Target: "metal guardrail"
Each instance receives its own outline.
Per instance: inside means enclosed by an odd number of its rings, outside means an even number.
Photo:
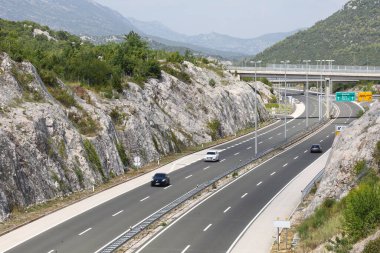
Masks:
[[[302,200],[304,200],[305,196],[309,194],[312,189],[316,184],[318,182],[322,179],[324,173],[324,169],[322,169],[309,183],[301,192],[302,194]]]
[[[334,65],[330,66],[326,65],[315,65],[295,64],[287,64],[286,69],[288,71],[298,71],[303,72],[307,71],[314,72],[325,72],[326,74],[330,72],[351,73],[380,73],[380,66],[354,66]],[[267,64],[266,67],[258,67],[256,68],[252,66],[227,66],[227,69],[231,70],[240,69],[244,70],[271,71],[285,71],[285,65],[281,64]]]
[[[293,136],[286,141],[274,146],[271,148],[259,154],[255,157],[251,158],[244,162],[240,162],[237,166],[235,166],[222,174],[214,178],[199,185],[162,208],[157,211],[130,229],[125,232],[117,238],[98,251],[96,252],[103,253],[108,253],[113,252],[131,239],[137,235],[142,231],[179,206],[186,201],[195,196],[202,191],[211,186],[223,178],[243,168],[249,164],[260,159],[270,153],[276,150],[281,150],[297,142],[313,132],[329,121],[322,121],[313,125],[313,126],[306,129]]]

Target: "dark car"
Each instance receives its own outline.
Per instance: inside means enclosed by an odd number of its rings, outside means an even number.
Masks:
[[[166,186],[170,185],[170,179],[166,173],[156,173],[153,177],[151,182],[151,186]]]
[[[310,153],[321,153],[323,152],[322,149],[321,145],[317,144],[313,144],[310,149]]]

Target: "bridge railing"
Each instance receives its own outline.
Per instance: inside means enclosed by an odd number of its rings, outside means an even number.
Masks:
[[[324,65],[310,65],[308,66],[304,64],[288,64],[286,68],[287,71],[297,71],[304,72],[310,70],[310,72],[323,72],[327,73],[331,72],[350,73],[380,73],[380,66],[354,66],[334,65],[330,66]],[[262,66],[256,68],[251,66],[228,66],[227,69],[234,70],[238,69],[240,70],[255,71],[255,69],[258,71],[285,71],[285,66],[282,64],[267,64],[266,67],[260,67]]]

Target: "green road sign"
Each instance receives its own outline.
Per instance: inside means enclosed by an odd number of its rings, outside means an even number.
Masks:
[[[357,93],[353,92],[336,92],[336,101],[339,102],[343,102],[354,101],[356,100],[356,96],[355,94]]]

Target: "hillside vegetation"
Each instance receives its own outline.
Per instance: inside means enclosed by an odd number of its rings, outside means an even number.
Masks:
[[[350,0],[342,9],[326,19],[317,23],[312,27],[287,38],[259,54],[254,58],[268,62],[278,63],[282,60],[289,60],[293,63],[298,63],[303,60],[308,59],[314,60],[319,59],[335,59],[335,64],[356,65],[380,65],[380,0]]]
[[[142,84],[150,78],[155,78],[157,79],[161,77],[161,65],[158,60],[177,63],[181,63],[185,60],[194,62],[196,60],[188,51],[183,57],[176,52],[172,53],[158,50],[151,50],[146,42],[136,33],[132,32],[124,36],[124,41],[121,43],[110,43],[102,45],[95,45],[91,43],[83,41],[78,37],[63,31],[54,31],[45,26],[40,25],[29,21],[19,22],[8,21],[0,19],[0,52],[7,52],[16,62],[27,61],[32,63],[37,69],[44,83],[50,86],[54,86],[57,77],[66,82],[71,82],[80,83],[99,90],[113,89],[119,92],[122,91],[124,81],[129,80],[137,83]],[[46,33],[41,35],[41,31]]]

